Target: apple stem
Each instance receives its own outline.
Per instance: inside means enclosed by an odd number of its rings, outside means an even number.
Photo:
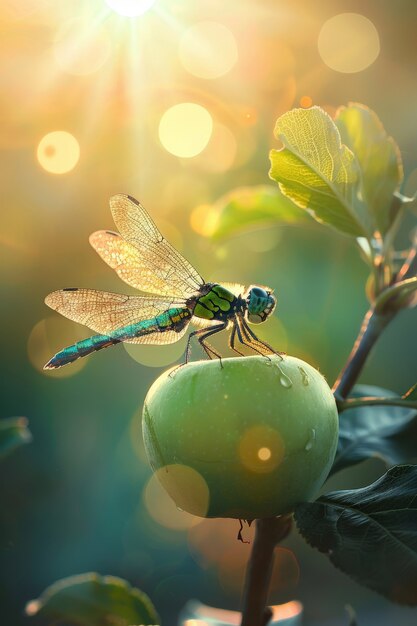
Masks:
[[[371,308],[365,316],[358,336],[354,344],[346,365],[338,377],[334,385],[333,390],[335,397],[343,400],[348,396],[359,376],[372,348],[385,328],[395,315],[395,311],[391,311],[383,315],[377,313]]]
[[[270,581],[272,573],[275,546],[289,534],[292,524],[292,515],[286,515],[278,517],[260,519],[256,520],[256,527],[254,543],[247,568],[243,597],[243,605],[241,626],[266,626],[272,617],[272,610],[266,606]]]

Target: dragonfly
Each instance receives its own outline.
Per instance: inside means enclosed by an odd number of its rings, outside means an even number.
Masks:
[[[62,349],[49,360],[43,369],[56,369],[102,349],[121,343],[164,345],[177,342],[186,332],[191,322],[198,327],[190,333],[185,351],[185,363],[189,362],[192,338],[196,337],[208,357],[221,359],[221,355],[207,342],[208,338],[226,329],[230,330],[228,345],[236,353],[243,356],[240,346],[247,346],[255,352],[264,355],[277,352],[268,344],[258,338],[249,325],[263,323],[273,312],[277,302],[272,290],[264,286],[252,285],[247,289],[240,285],[206,282],[183,256],[163,236],[143,206],[130,195],[118,194],[110,198],[110,207],[118,232],[102,230],[93,233],[88,240],[99,255],[118,275],[126,284],[148,295],[127,295],[83,288],[68,288],[52,292],[44,299],[47,305],[64,316],[89,328],[97,334]]]

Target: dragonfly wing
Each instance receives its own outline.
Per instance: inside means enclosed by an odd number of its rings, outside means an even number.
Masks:
[[[168,283],[160,277],[154,270],[149,268],[145,257],[140,253],[138,249],[128,242],[116,232],[101,230],[92,234],[89,239],[91,245],[105,262],[113,269],[123,281],[136,289],[150,293],[154,293],[163,295],[167,294],[171,296],[173,292]]]
[[[137,264],[134,271],[139,272],[135,280],[137,288],[147,292],[165,295],[175,295],[186,298],[195,294],[205,282],[198,273],[184,258],[162,235],[146,211],[139,202],[129,196],[122,194],[117,194],[110,199],[110,206],[115,223],[125,241],[137,250]],[[129,259],[125,259],[125,264],[129,265]]]
[[[150,320],[172,309],[178,309],[189,313],[184,300],[179,299],[138,296],[133,296],[87,289],[65,289],[51,293],[46,297],[45,302],[49,307],[74,321],[84,325],[101,334],[108,335],[121,328],[145,320]],[[142,338],[147,343],[163,344],[177,341],[184,334],[189,321],[179,332],[175,330],[168,330],[162,333],[156,332],[140,337],[125,339],[123,340],[138,344]]]

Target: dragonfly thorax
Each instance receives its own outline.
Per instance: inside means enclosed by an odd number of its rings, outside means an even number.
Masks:
[[[239,300],[231,291],[219,284],[211,284],[207,283],[204,286],[201,294],[196,301],[194,306],[193,313],[196,317],[208,320],[227,320],[235,314],[237,305]]]
[[[267,319],[274,310],[277,302],[275,296],[273,296],[271,291],[259,286],[250,286],[247,292],[246,299],[247,308],[246,311],[246,316],[249,322],[255,324],[261,323]]]

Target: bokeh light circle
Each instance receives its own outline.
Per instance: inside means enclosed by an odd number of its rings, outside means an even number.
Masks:
[[[262,425],[249,428],[242,437],[239,446],[239,454],[242,464],[251,471],[257,473],[267,473],[272,471],[282,463],[285,453],[285,445],[279,432],[269,427]]]
[[[197,516],[205,517],[209,509],[210,499],[210,493],[208,485],[203,476],[192,467],[177,463],[170,464],[158,469],[155,473],[160,483],[175,502],[177,506],[182,510],[190,512]]]
[[[263,447],[259,448],[257,453],[258,457],[261,461],[268,461],[272,456],[272,452],[270,448],[266,447]]]
[[[143,494],[144,503],[147,510],[152,519],[160,525],[170,529],[180,531],[185,530],[201,522],[202,519],[184,511],[179,510],[173,501],[161,485],[158,475],[166,470],[162,469],[153,474],[145,487]]]
[[[378,31],[372,22],[364,16],[356,13],[342,13],[331,18],[324,23],[320,32],[318,40],[318,49],[324,63],[333,70],[344,73],[353,73],[362,71],[371,65],[379,55],[380,45]]]
[[[27,349],[29,360],[36,370],[44,375],[51,377],[64,378],[72,376],[81,371],[87,364],[87,359],[81,358],[71,364],[61,368],[44,370],[43,368],[46,362],[56,353],[64,347],[72,344],[82,339],[84,334],[73,324],[69,324],[67,320],[56,317],[48,317],[39,321],[32,329],[28,338]]]
[[[80,18],[76,18],[66,23],[58,32],[53,48],[53,53],[55,61],[59,68],[67,73],[81,76],[90,74],[98,70],[108,60],[111,50],[111,39],[103,27],[94,27],[84,19]]]
[[[301,107],[304,108],[308,108],[312,107],[313,103],[311,96],[305,95],[304,95],[300,98],[299,102]]]
[[[202,204],[194,208],[191,213],[189,218],[191,227],[197,233],[205,237],[209,237],[213,234],[218,223],[219,218],[218,213],[212,205],[208,204]]]
[[[179,54],[182,64],[188,72],[200,78],[209,79],[214,79],[224,75],[230,71],[236,63],[238,59],[238,51],[236,41],[231,31],[224,25],[216,22],[204,21],[194,25],[187,30],[180,41]]]
[[[151,8],[154,4],[156,0],[106,0],[106,4],[117,13],[120,15],[130,17],[136,17],[142,15]]]
[[[38,144],[37,153],[37,158],[39,163],[47,172],[55,174],[63,174],[72,170],[76,165],[80,156],[80,147],[75,137],[67,131],[53,131],[44,136]]]
[[[210,139],[213,128],[213,121],[209,112],[202,106],[198,104],[188,102],[175,105],[168,109],[162,116],[159,126],[159,137],[162,144],[166,150],[175,156],[189,158],[194,157],[204,150]]]
[[[183,357],[186,347],[187,337],[185,337],[177,342],[172,344],[162,345],[154,345],[138,344],[123,342],[123,347],[132,359],[139,363],[148,367],[164,367],[174,363]]]

